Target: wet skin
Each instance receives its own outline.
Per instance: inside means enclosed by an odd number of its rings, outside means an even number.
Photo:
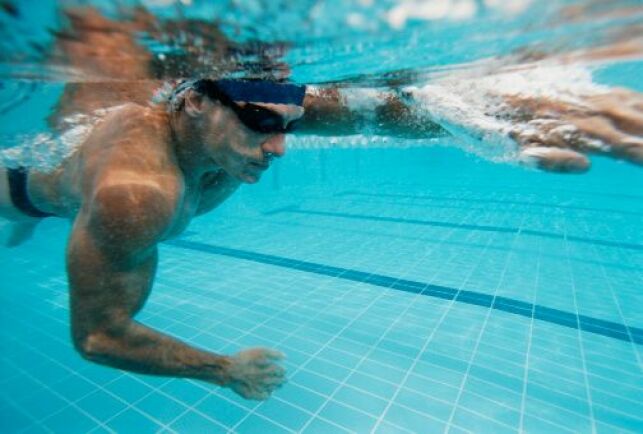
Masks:
[[[157,243],[182,233],[193,217],[213,209],[235,191],[241,183],[256,183],[269,165],[268,153],[278,158],[285,153],[283,134],[263,135],[247,129],[229,109],[196,94],[188,93],[184,110],[168,114],[163,107],[152,108],[145,104],[155,83],[145,82],[143,86],[120,82],[115,92],[101,83],[101,92],[76,90],[63,97],[57,117],[131,100],[142,104],[130,103],[111,113],[96,125],[87,141],[57,169],[49,173],[30,172],[28,193],[37,208],[74,221],[66,253],[71,295],[71,319],[73,342],[80,353],[89,360],[140,373],[195,378],[230,388],[246,398],[264,399],[284,382],[284,371],[279,365],[280,353],[266,349],[250,349],[229,357],[197,349],[137,322],[134,318],[151,292],[157,263]],[[608,155],[641,164],[641,94],[626,92],[589,101],[582,107],[573,107],[556,101],[511,99],[522,121],[545,119],[574,124],[580,132],[576,140],[566,140],[553,133],[552,123],[537,123],[536,135],[515,137],[517,143],[541,169],[566,172],[584,171],[588,169],[586,138],[601,137],[612,146]],[[305,114],[299,132],[329,135],[355,134],[363,131],[422,139],[444,135],[445,131],[429,119],[418,117],[416,112],[394,92],[382,92],[382,99],[366,117],[347,105],[340,90],[331,87],[305,95]],[[140,63],[148,60],[131,39],[117,40],[98,34],[94,45],[63,44],[63,48],[81,69],[89,56],[92,61],[89,75],[114,59],[110,54],[131,53],[132,62],[123,62],[112,72],[133,79],[149,74]],[[25,217],[11,206],[4,169],[0,169],[0,215],[33,226],[38,220]],[[265,104],[266,108],[281,113],[286,123],[302,115],[301,108]],[[87,30],[110,24],[99,17],[80,14],[76,16]],[[101,47],[100,57],[86,51],[93,47]]]
[[[74,164],[80,170],[69,179],[82,180],[77,212],[67,251],[67,264],[72,300],[72,330],[75,346],[88,359],[129,370],[152,374],[192,377],[229,387],[247,398],[264,399],[284,381],[284,370],[276,363],[282,356],[273,350],[251,349],[231,357],[218,355],[194,348],[136,322],[133,317],[143,305],[151,289],[157,261],[157,243],[180,233],[194,216],[208,211],[224,200],[243,182],[257,182],[269,163],[265,154],[284,155],[283,135],[257,134],[241,124],[230,110],[196,94],[189,93],[184,112],[169,115],[138,107],[126,108],[97,128]]]
[[[267,153],[279,158],[285,152],[283,134],[260,134],[246,128],[230,109],[190,91],[183,112],[168,114],[164,110],[129,104],[110,114],[95,127],[87,141],[58,169],[50,173],[30,172],[29,195],[38,208],[73,220],[73,226],[67,248],[67,269],[71,293],[71,320],[73,341],[78,351],[89,360],[140,373],[195,378],[231,388],[246,398],[264,399],[285,380],[284,371],[278,364],[282,354],[266,349],[248,349],[234,356],[224,356],[197,349],[133,320],[151,291],[157,263],[157,244],[182,232],[193,217],[211,210],[228,197],[243,182],[256,183],[270,163]],[[301,111],[287,107],[270,106],[288,122],[301,115]],[[2,178],[0,191],[6,190],[6,181]]]

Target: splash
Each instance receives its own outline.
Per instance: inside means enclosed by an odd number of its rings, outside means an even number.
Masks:
[[[408,87],[404,90],[410,93],[418,103],[417,109],[425,112],[431,118],[460,140],[458,142],[465,150],[494,161],[515,161],[518,157],[518,147],[512,136],[533,133],[539,124],[546,123],[547,119],[520,120],[519,108],[509,103],[509,99],[547,101],[554,101],[581,107],[585,105],[586,97],[608,93],[611,88],[594,83],[591,72],[587,67],[579,65],[540,64],[515,67],[482,76],[485,71],[477,70],[456,73],[423,86]],[[574,125],[563,125],[569,135],[574,133]],[[592,143],[597,147],[602,147],[606,145],[598,140]]]
[[[469,0],[401,0],[398,4],[393,7],[387,12],[386,17],[388,24],[395,29],[400,29],[404,27],[408,20],[429,21],[446,20],[459,21],[472,19],[485,11],[489,10],[506,15],[516,15],[523,12],[529,7],[531,0],[487,0],[483,1]]]
[[[535,153],[545,152],[539,148],[521,149],[515,139],[530,137],[540,138],[547,142],[555,136],[569,143],[582,136],[585,149],[593,148],[599,151],[609,151],[609,145],[598,139],[584,136],[578,127],[555,116],[551,118],[525,117],[520,103],[537,101],[543,104],[554,103],[571,109],[592,112],[593,108],[588,103],[590,97],[607,94],[614,89],[595,83],[590,69],[582,65],[543,63],[524,65],[503,66],[489,61],[461,70],[451,70],[448,74],[433,78],[429,83],[402,88],[402,93],[407,95],[412,106],[413,116],[419,119],[429,119],[443,127],[453,137],[428,137],[424,139],[405,139],[375,135],[366,126],[360,134],[346,137],[317,137],[313,136],[289,137],[288,142],[289,149],[358,148],[399,148],[442,145],[459,147],[468,152],[494,162],[531,164]],[[380,89],[358,88],[343,88],[342,94],[348,107],[373,120],[368,116],[378,104],[382,104],[387,92]]]
[[[538,133],[538,129],[552,123],[552,119],[539,119],[521,120],[517,108],[507,102],[510,97],[562,102],[582,108],[587,97],[611,92],[611,88],[594,83],[590,69],[582,65],[536,64],[502,67],[488,62],[465,70],[453,70],[444,76],[435,78],[426,84],[406,87],[403,92],[409,94],[414,102],[413,110],[418,118],[428,118],[439,124],[452,135],[453,139],[427,137],[421,140],[415,140],[375,135],[370,131],[347,137],[327,137],[301,136],[288,138],[288,146],[291,150],[334,148],[404,148],[442,144],[459,146],[468,152],[496,162],[515,162],[521,159],[519,147],[513,137]],[[8,167],[36,167],[44,171],[52,170],[76,151],[89,135],[93,127],[109,112],[121,108],[118,106],[96,111],[89,115],[77,114],[66,119],[62,134],[46,133],[10,137],[15,146],[0,151],[0,165]],[[384,93],[379,89],[360,88],[346,89],[342,91],[349,106],[363,113],[373,109]],[[572,136],[578,133],[573,125],[560,125],[549,129],[549,133]],[[155,95],[164,103],[172,87],[168,84]],[[607,145],[599,140],[585,142],[598,149],[604,149]]]
[[[62,122],[62,133],[44,132],[3,137],[2,140],[13,145],[5,149],[0,150],[0,166],[9,168],[26,167],[37,167],[39,171],[46,172],[54,170],[66,159],[76,152],[89,136],[95,125],[103,119],[108,113],[119,109],[123,106],[117,106],[109,108],[97,110],[88,115],[84,114],[78,114],[65,118]]]

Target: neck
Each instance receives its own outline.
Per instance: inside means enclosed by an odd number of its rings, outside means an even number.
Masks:
[[[188,182],[193,185],[197,184],[204,175],[221,170],[212,161],[204,157],[200,138],[199,129],[193,120],[188,118],[182,111],[169,113],[169,123],[173,145],[179,166]]]

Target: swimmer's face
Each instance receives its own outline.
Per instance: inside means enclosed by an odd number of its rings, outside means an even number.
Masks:
[[[212,107],[204,111],[204,141],[207,157],[233,177],[247,183],[256,183],[264,172],[268,169],[273,158],[283,156],[285,152],[285,135],[280,132],[276,133],[258,132],[251,129],[242,122],[231,108],[216,103],[211,103]],[[285,129],[289,123],[303,116],[303,109],[297,107],[262,103],[257,105],[278,115],[284,121],[280,128]]]

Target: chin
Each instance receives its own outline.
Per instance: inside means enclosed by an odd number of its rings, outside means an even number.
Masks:
[[[260,175],[256,175],[242,174],[239,178],[242,182],[249,184],[254,184],[260,181]]]

